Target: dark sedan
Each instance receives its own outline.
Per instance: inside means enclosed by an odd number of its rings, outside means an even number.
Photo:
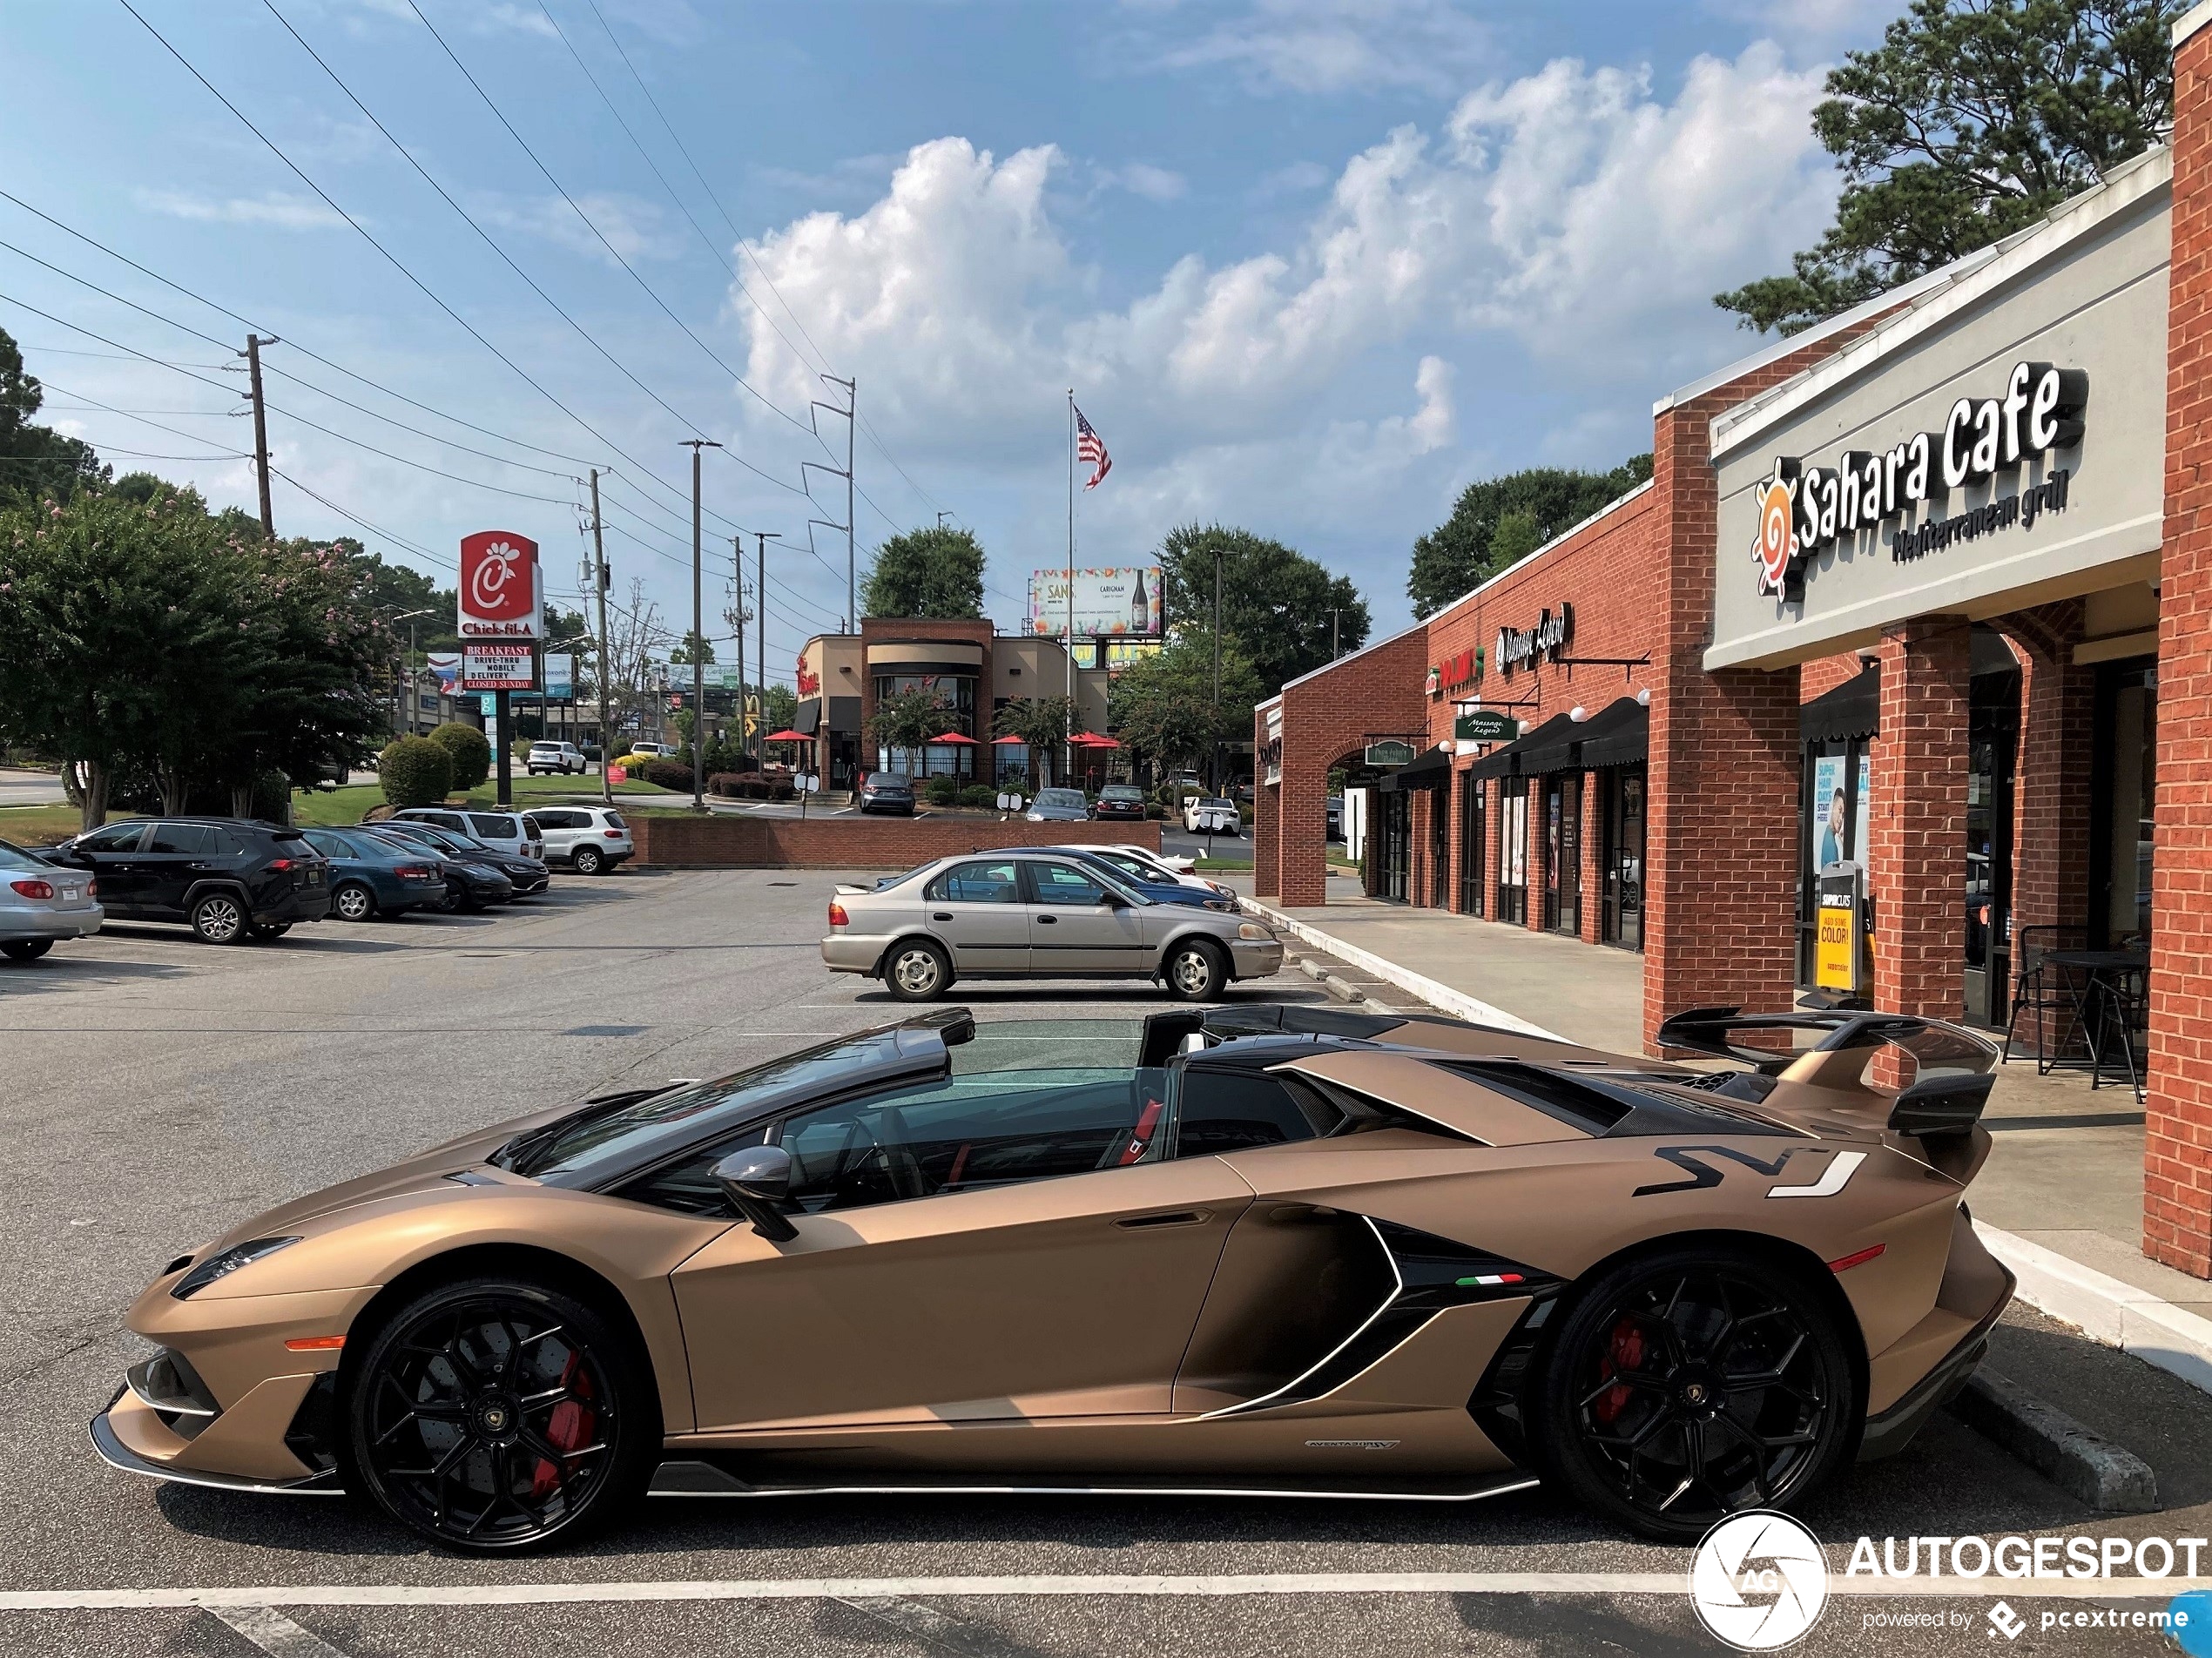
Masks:
[[[1091,814],[1097,820],[1114,819],[1143,821],[1147,814],[1145,799],[1142,791],[1130,785],[1109,785],[1100,791]]]
[[[1096,848],[1069,845],[1047,849],[1101,870],[1157,903],[1186,905],[1221,912],[1235,912],[1239,908],[1236,900],[1212,890],[1153,879],[1136,859]]]
[[[374,826],[378,831],[434,848],[461,862],[484,866],[505,877],[512,886],[512,897],[533,896],[546,890],[550,884],[550,870],[542,859],[504,852],[464,835],[419,822],[388,820]]]
[[[868,773],[862,785],[858,803],[859,811],[864,814],[881,812],[913,816],[916,811],[913,779],[905,774],[887,772]]]
[[[433,845],[402,835],[378,833],[384,825],[362,826],[348,833],[370,836],[390,846],[399,855],[425,859],[435,866],[445,887],[444,896],[435,906],[440,913],[475,913],[489,906],[508,903],[514,896],[514,883],[488,862],[461,858]]]
[[[303,832],[307,843],[330,862],[331,912],[341,920],[359,922],[379,917],[395,918],[413,909],[442,907],[448,894],[442,860],[422,850],[385,840],[366,832],[312,828]]]

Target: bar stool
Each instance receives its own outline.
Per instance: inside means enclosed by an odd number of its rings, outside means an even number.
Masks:
[[[2087,927],[2066,924],[2040,924],[2017,927],[2014,936],[2017,962],[2013,993],[2000,1062],[2008,1062],[2015,1057],[2034,1057],[2039,1076],[2058,1068],[2094,1064],[2095,1044],[2084,1014],[2086,987],[2062,966],[2045,960],[2052,951],[2079,950],[2087,944]],[[2016,1056],[2011,1052],[2023,1014],[2032,1014],[2033,1050]],[[2084,1050],[2080,1058],[2067,1058],[2065,1049],[2079,1035]]]

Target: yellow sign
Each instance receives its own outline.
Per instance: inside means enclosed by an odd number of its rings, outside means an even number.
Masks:
[[[742,735],[746,738],[754,737],[760,729],[761,702],[758,694],[748,694],[744,699],[742,719]]]
[[[1850,991],[1858,989],[1855,954],[1855,906],[1832,906],[1824,904],[1818,907],[1816,960],[1816,983],[1821,988]]]

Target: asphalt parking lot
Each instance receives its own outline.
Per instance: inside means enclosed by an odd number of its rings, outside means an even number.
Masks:
[[[533,1106],[634,1082],[718,1073],[894,1013],[878,986],[824,972],[816,948],[830,879],[816,873],[625,872],[606,880],[558,877],[548,898],[489,915],[303,927],[276,944],[212,949],[178,929],[121,926],[0,977],[0,1242],[12,1272],[0,1320],[0,1459],[17,1495],[0,1510],[0,1653],[288,1655],[674,1653],[1197,1655],[1713,1653],[1678,1593],[1685,1553],[1621,1540],[1540,1489],[1473,1506],[1175,1499],[788,1499],[760,1503],[664,1500],[577,1552],[489,1562],[442,1556],[342,1499],[258,1499],[140,1482],[98,1462],[84,1430],[138,1350],[119,1318],[159,1264],[250,1212]],[[2166,1513],[2100,1518],[1960,1424],[1939,1416],[1907,1457],[1858,1471],[1807,1513],[1841,1565],[1851,1538],[2047,1531],[2200,1537],[2212,1528],[2212,1398],[2026,1313],[2000,1328],[1996,1362],[2153,1463]],[[960,994],[984,1017],[1139,1016],[1164,1004],[1157,991],[1123,985],[975,985]],[[1995,1590],[1940,1604],[1972,1613],[1963,1633],[1865,1629],[1861,1598],[1839,1597],[1803,1651],[1991,1651],[1981,1621]],[[2044,1633],[2032,1624],[2008,1652],[2171,1652],[2163,1636],[2135,1632]],[[268,1612],[169,1603],[194,1591],[245,1590]],[[1302,974],[1238,988],[1262,999],[1318,995]]]

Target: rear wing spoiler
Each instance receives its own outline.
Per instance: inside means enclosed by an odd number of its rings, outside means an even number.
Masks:
[[[1993,1071],[2000,1053],[1994,1045],[1955,1023],[1912,1015],[1809,1008],[1777,1013],[1745,1014],[1738,1007],[1689,1009],[1663,1020],[1655,1038],[1657,1048],[1687,1051],[1748,1064],[1763,1074],[1778,1075],[1811,1054],[1832,1054],[1893,1043],[1911,1053],[1923,1069],[1937,1068],[1984,1075]],[[1822,1032],[1824,1037],[1808,1051],[1750,1045],[1730,1040],[1733,1035],[1800,1030]]]

